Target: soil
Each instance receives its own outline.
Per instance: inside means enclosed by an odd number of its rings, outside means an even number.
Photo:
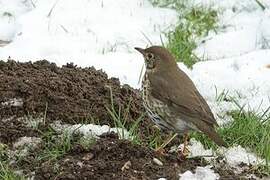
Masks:
[[[50,124],[55,121],[72,124],[81,123],[90,123],[107,124],[113,127],[115,123],[107,110],[113,108],[121,111],[122,117],[126,122],[127,127],[131,126],[145,112],[143,108],[139,90],[133,89],[127,85],[121,86],[118,79],[114,78],[110,78],[103,72],[92,67],[86,68],[77,67],[71,63],[61,67],[57,67],[56,65],[45,60],[34,62],[30,62],[22,63],[11,60],[5,62],[0,60],[0,143],[5,144],[11,148],[13,143],[19,138],[24,136],[44,138],[44,132],[48,131]],[[151,149],[144,144],[140,145],[136,145],[126,140],[119,140],[115,134],[103,135],[96,143],[89,148],[85,148],[77,144],[63,155],[52,161],[41,160],[40,162],[36,162],[32,159],[45,148],[42,144],[29,156],[25,159],[20,161],[15,167],[22,170],[27,174],[33,170],[35,173],[35,179],[156,179],[163,177],[170,179],[179,179],[179,173],[183,173],[187,170],[194,170],[198,166],[204,166],[208,164],[202,159],[188,159],[180,162],[177,154],[169,154],[165,156],[159,156]],[[139,136],[147,142],[147,138],[155,131],[153,124],[146,115],[139,123]],[[219,173],[222,179],[240,179],[240,175],[235,174],[232,170],[225,169],[219,166],[213,168]],[[30,118],[35,119],[40,119],[44,122],[36,128],[31,128],[26,120]],[[159,165],[153,162],[154,156],[162,161],[163,165]],[[180,143],[176,140],[172,144]]]
[[[60,119],[64,123],[76,124],[77,123],[91,123],[106,124],[114,127],[114,121],[106,108],[120,110],[126,122],[127,127],[131,126],[144,112],[140,96],[139,91],[131,88],[127,85],[121,86],[119,80],[115,78],[109,78],[104,72],[95,70],[95,67],[83,68],[77,67],[71,63],[66,65],[61,68],[57,67],[54,63],[50,63],[45,60],[34,62],[21,63],[11,60],[7,62],[0,61],[0,119],[9,119],[9,121],[22,117],[31,115],[32,118],[38,118],[43,117],[46,113],[46,122],[49,123]],[[148,134],[154,129],[150,128],[154,125],[148,117],[144,116],[140,124],[140,135],[142,139],[146,139]],[[0,141],[5,142],[9,142],[14,141],[14,137],[9,135],[14,133],[0,133]],[[23,102],[22,106],[15,106],[11,103],[6,103],[15,98]],[[24,127],[16,129],[20,135],[28,135],[29,132]],[[8,123],[1,121],[0,128],[4,129]]]
[[[192,171],[198,166],[205,166],[208,164],[201,158],[188,159],[180,161],[177,157],[177,154],[169,154],[162,156],[158,155],[152,150],[148,148],[133,144],[126,140],[119,140],[115,134],[109,134],[101,137],[94,146],[87,150],[80,146],[75,146],[69,153],[59,160],[55,162],[44,163],[36,172],[36,178],[44,180],[49,179],[71,179],[69,180],[86,179],[96,180],[103,179],[128,179],[126,180],[135,179],[152,179],[165,178],[171,180],[179,179],[179,173],[183,173],[188,170]],[[221,179],[240,179],[240,176],[236,176],[231,170],[223,170],[220,168],[216,172],[222,174]],[[164,165],[159,165],[154,162],[153,158],[159,159]],[[60,167],[55,171],[55,166]]]

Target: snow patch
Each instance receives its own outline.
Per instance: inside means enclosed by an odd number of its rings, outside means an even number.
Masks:
[[[270,69],[268,68],[270,55],[270,49],[265,49],[252,52],[244,55],[231,58],[223,59],[216,61],[210,61],[200,62],[194,65],[192,71],[188,70],[186,73],[190,75],[198,89],[207,101],[217,118],[219,124],[228,122],[228,118],[223,119],[222,117],[225,117],[226,112],[239,109],[239,107],[235,104],[234,100],[247,111],[254,111],[258,113],[264,112],[270,105],[270,96],[269,98],[270,86],[269,80],[270,74]],[[223,90],[228,91],[227,96],[227,100],[222,100],[218,101],[217,98]],[[220,113],[220,117],[216,115]]]
[[[7,100],[9,101],[1,102],[2,107],[3,106],[11,106],[18,107],[23,105],[23,99],[19,98],[13,98],[11,99]]]
[[[233,101],[223,100],[217,102],[216,98],[219,94],[216,92],[229,91],[228,96],[233,98],[240,106],[244,106],[244,110],[262,113],[270,106],[270,99],[269,95],[270,89],[270,84],[268,78],[270,75],[269,63],[270,53],[270,17],[270,1],[264,0],[259,1],[267,8],[263,11],[256,1],[246,1],[230,0],[226,1],[212,0],[194,0],[193,4],[197,5],[210,6],[218,11],[218,23],[221,28],[216,32],[210,32],[208,36],[203,39],[194,52],[198,56],[205,60],[194,65],[193,70],[188,70],[188,74],[192,79],[201,93],[206,99],[219,123],[223,124],[228,122],[232,119],[225,114],[229,111],[239,109]]]
[[[189,152],[189,157],[193,157],[202,156],[207,160],[209,160],[213,158],[214,158],[215,154],[213,150],[211,149],[205,149],[202,144],[203,143],[201,143],[193,138],[192,139],[191,138],[188,146],[188,149],[190,153]]]
[[[199,57],[203,57],[204,60],[215,60],[224,58],[228,58],[230,57],[243,55],[256,49],[259,40],[257,38],[257,29],[255,28],[249,28],[251,29],[240,30],[224,33],[212,36],[213,37],[207,37],[210,39],[206,41],[207,42],[201,44],[195,51],[195,52]]]
[[[125,139],[129,139],[133,138],[131,137],[126,129],[118,128],[112,128],[107,125],[101,125],[103,126],[92,124],[78,124],[72,125],[64,124],[60,124],[60,122],[56,122],[52,124],[51,123],[52,128],[57,131],[60,132],[66,132],[69,134],[75,133],[79,133],[87,137],[93,137],[98,138],[98,136],[103,135],[101,134],[113,132],[118,134],[120,138]]]
[[[219,175],[216,173],[213,172],[215,171],[211,169],[211,166],[206,166],[204,167],[197,167],[195,171],[195,173],[190,172],[192,171],[186,171],[185,173],[178,175],[180,176],[180,180],[214,180],[219,179]]]
[[[0,40],[7,41],[9,41],[13,39],[17,32],[20,28],[19,21],[18,23],[18,18],[23,14],[33,9],[33,4],[28,0],[24,1],[20,0],[11,0],[13,1],[7,0],[0,0]]]
[[[225,159],[230,166],[232,167],[236,167],[241,164],[252,165],[256,165],[260,164],[265,162],[264,161],[258,157],[253,153],[247,152],[247,150],[238,145],[239,146],[231,147],[226,151],[224,155],[225,155]]]
[[[41,143],[42,140],[40,138],[34,137],[22,137],[20,138],[13,144],[13,148],[17,149],[25,146],[31,147],[35,147],[40,143]]]
[[[42,141],[42,139],[41,138],[33,137],[23,137],[19,138],[13,145],[13,148],[16,150],[11,152],[11,153],[17,156],[20,155],[18,156],[24,157],[28,155],[30,149],[31,150],[36,149],[38,146]]]

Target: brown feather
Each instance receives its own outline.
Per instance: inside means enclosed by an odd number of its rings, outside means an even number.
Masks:
[[[190,117],[205,121],[205,123],[209,124],[210,126],[217,125],[216,121],[209,107],[192,82],[182,71],[182,73],[172,74],[170,70],[165,74],[163,73],[159,75],[153,74],[149,75],[149,79],[151,83],[151,89],[155,89],[152,92],[153,97],[157,98],[163,102],[165,102],[172,107],[176,108],[179,113],[188,115]]]
[[[145,50],[145,52],[151,52],[157,56],[156,65],[157,66],[154,70],[146,72],[150,81],[151,86],[151,90],[150,92],[153,97],[161,101],[167,105],[172,111],[177,113],[180,118],[193,124],[201,131],[206,134],[212,139],[219,145],[226,146],[226,144],[219,136],[215,131],[214,127],[218,125],[208,105],[195,86],[191,79],[182,71],[178,67],[174,59],[167,50],[161,47],[154,46]]]

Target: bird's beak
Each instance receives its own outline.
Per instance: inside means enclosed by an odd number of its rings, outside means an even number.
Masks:
[[[145,49],[139,48],[140,47],[135,47],[135,49],[141,53],[143,55],[145,55]]]

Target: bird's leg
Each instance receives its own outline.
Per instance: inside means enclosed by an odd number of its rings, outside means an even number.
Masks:
[[[182,151],[180,155],[180,158],[184,157],[184,158],[188,156],[189,152],[190,152],[187,147],[188,140],[188,136],[189,137],[187,132],[185,132],[184,135],[184,146]]]
[[[164,154],[164,149],[177,135],[177,134],[176,132],[173,136],[169,136],[169,138],[167,138],[163,144],[159,147],[155,149],[156,152],[160,154]]]

